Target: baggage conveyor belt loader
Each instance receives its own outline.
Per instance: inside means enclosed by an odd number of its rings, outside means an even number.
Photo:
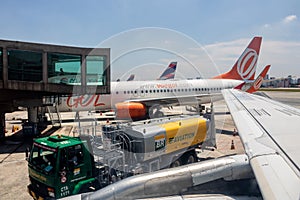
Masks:
[[[94,191],[105,187],[124,178],[138,174],[155,171],[165,168],[174,167],[198,161],[196,150],[208,139],[215,146],[214,135],[215,133],[213,116],[211,121],[198,115],[189,116],[184,116],[171,117],[112,125],[104,125],[100,136],[81,135],[79,138],[59,135],[36,139],[33,144],[33,147],[28,158],[28,166],[30,182],[28,189],[31,196],[35,199],[43,198],[50,199],[55,199],[81,193]]]

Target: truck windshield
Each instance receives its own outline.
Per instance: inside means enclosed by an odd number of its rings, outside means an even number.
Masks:
[[[30,155],[29,163],[31,164],[43,172],[48,174],[54,172],[54,169],[56,165],[57,151],[56,149],[49,148],[49,147],[34,143],[33,148]]]

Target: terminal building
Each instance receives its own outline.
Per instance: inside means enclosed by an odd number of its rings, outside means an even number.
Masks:
[[[86,48],[46,44],[32,43],[16,41],[0,40],[0,132],[0,139],[5,136],[5,113],[14,111],[20,104],[29,108],[35,108],[42,98],[49,96],[62,95],[101,94],[105,94],[110,93],[110,48]]]

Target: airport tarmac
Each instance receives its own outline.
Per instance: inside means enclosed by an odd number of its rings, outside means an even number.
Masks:
[[[266,94],[273,99],[277,101],[281,102],[285,104],[287,104],[300,109],[300,92],[292,92],[274,91],[264,91],[265,95]]]
[[[6,114],[8,132],[7,133],[7,138],[4,142],[0,143],[0,180],[1,184],[0,191],[0,195],[1,199],[17,199],[28,200],[33,198],[27,193],[27,185],[29,184],[27,162],[25,159],[25,152],[26,148],[31,146],[32,141],[23,137],[21,134],[12,133],[12,126],[16,127],[17,125],[21,130],[21,121],[27,118],[26,112],[21,111]],[[244,153],[243,146],[240,140],[239,136],[233,136],[232,133],[235,127],[224,101],[215,102],[214,106],[216,114],[215,116],[215,120],[217,132],[217,149],[213,151],[204,151],[199,152],[199,157],[218,157],[226,155],[239,154]],[[300,109],[300,92],[264,92],[269,96],[275,99],[291,105]],[[61,133],[59,134],[73,135],[76,131],[76,124],[70,122],[62,123],[62,127],[58,129],[53,129],[49,126],[50,131],[54,134]],[[83,112],[82,117],[92,117],[91,114],[87,116]],[[89,122],[84,122],[82,125],[94,123],[93,121]],[[178,112],[182,112],[182,107],[176,111]],[[232,149],[232,140],[234,144],[234,149]],[[94,113],[98,115],[100,113]]]

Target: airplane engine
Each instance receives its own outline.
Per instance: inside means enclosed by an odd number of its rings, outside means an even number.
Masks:
[[[140,119],[145,118],[147,113],[147,109],[145,105],[141,103],[131,102],[128,102],[124,103],[117,103],[116,106],[116,112],[117,110],[116,117],[119,119]]]

